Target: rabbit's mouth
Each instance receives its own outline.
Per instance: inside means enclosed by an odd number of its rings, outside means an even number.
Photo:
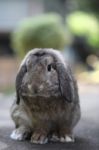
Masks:
[[[47,94],[45,95],[44,89],[44,85],[42,84],[39,86],[34,85],[36,86],[32,86],[32,84],[28,84],[25,88],[25,86],[22,88],[21,95],[24,96],[28,97],[26,96],[31,97],[35,97],[39,96],[44,97],[49,97],[49,95]]]
[[[50,97],[47,93],[46,95],[40,94],[32,94],[26,93],[22,93],[22,97],[31,97],[29,98],[42,97],[49,98]]]

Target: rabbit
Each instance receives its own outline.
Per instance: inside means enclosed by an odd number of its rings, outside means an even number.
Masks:
[[[44,144],[51,140],[54,140],[62,142],[74,142],[73,130],[76,125],[80,119],[81,114],[77,83],[74,77],[70,66],[65,60],[62,55],[58,50],[52,49],[43,49],[37,48],[28,52],[21,64],[18,71],[16,78],[16,97],[12,106],[11,107],[11,117],[15,124],[15,130],[11,133],[11,138],[15,140],[24,140],[29,139],[33,143],[40,144]]]

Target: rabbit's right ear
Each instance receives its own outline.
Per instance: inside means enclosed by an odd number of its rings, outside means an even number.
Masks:
[[[74,89],[73,86],[74,88],[74,83],[72,74],[71,70],[69,66],[65,67],[66,66],[62,63],[56,63],[56,70],[58,75],[59,87],[61,94],[64,99],[65,100],[70,103],[73,101],[74,93]]]
[[[20,102],[20,92],[22,80],[24,76],[27,71],[26,65],[24,63],[19,70],[19,71],[16,77],[16,104],[19,104]]]

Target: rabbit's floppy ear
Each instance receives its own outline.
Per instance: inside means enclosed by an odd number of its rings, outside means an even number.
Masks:
[[[24,76],[27,71],[26,65],[24,63],[19,70],[19,71],[16,77],[16,95],[17,101],[16,99],[16,104],[19,104],[20,102],[20,91],[22,80]]]
[[[73,80],[71,69],[70,71],[70,67],[66,66],[62,63],[56,63],[56,70],[58,75],[59,85],[60,91],[63,98],[68,102],[72,102],[73,98],[73,90],[74,90],[73,86],[73,82],[72,78]]]
[[[71,102],[72,102],[74,98],[75,95],[74,94],[75,87],[74,86],[74,77],[73,77],[71,69],[69,65],[67,64],[69,63],[66,63],[62,55],[59,51],[52,49],[48,49],[48,53],[54,58],[53,67],[56,71],[58,75],[59,87],[62,97],[66,100],[64,101]]]
[[[28,58],[33,52],[33,50],[30,51],[26,54],[28,55],[26,55],[21,63],[18,73],[16,77],[16,104],[19,104],[20,102],[20,91],[22,80],[26,72],[27,72],[26,61]]]

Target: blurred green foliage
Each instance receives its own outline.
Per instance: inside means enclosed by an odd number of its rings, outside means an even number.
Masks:
[[[87,40],[88,44],[89,44],[93,47],[95,48],[99,48],[99,23],[97,19],[95,17],[84,12],[76,11],[78,12],[75,12],[71,14],[68,16],[66,22],[67,20],[67,24],[69,28],[69,30],[70,30],[72,34],[79,36],[83,36],[83,37],[85,36]]]
[[[17,29],[13,33],[11,39],[12,37],[12,46],[13,48],[19,56],[24,56],[30,49],[37,48],[53,48],[61,50],[64,48],[66,41],[66,35],[65,30],[62,24],[61,19],[62,19],[59,15],[50,13],[52,14],[47,14],[30,18],[26,19],[20,23]]]

